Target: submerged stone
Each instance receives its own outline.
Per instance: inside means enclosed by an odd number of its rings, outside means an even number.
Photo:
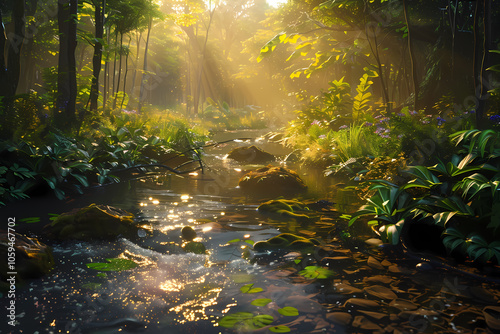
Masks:
[[[246,193],[253,196],[274,197],[282,195],[283,196],[292,196],[307,190],[307,187],[297,173],[283,167],[275,167],[270,165],[245,174],[239,181],[239,187]]]
[[[8,233],[5,231],[0,231],[0,256],[4,259],[0,263],[2,282],[0,288],[4,288],[4,285],[7,278],[10,278],[9,272],[16,272],[16,281],[18,282],[24,279],[37,278],[41,277],[50,272],[54,265],[54,260],[51,248],[37,240],[36,238],[32,238],[16,233]],[[10,257],[15,258],[14,270],[9,264],[7,260]],[[11,247],[15,250],[12,251]],[[14,253],[14,256],[10,253]]]
[[[286,220],[289,219],[293,219],[297,221],[302,221],[307,222],[315,219],[307,215],[311,212],[305,203],[295,200],[289,200],[282,199],[278,200],[274,200],[268,201],[262,204],[258,208],[259,213],[269,214],[274,217]]]
[[[491,329],[497,331],[495,332],[500,331],[500,307],[498,306],[488,306],[484,308],[482,312],[486,322],[487,326]]]
[[[344,304],[344,308],[348,307],[357,309],[359,308],[368,309],[373,308],[377,308],[381,305],[377,302],[372,300],[359,298],[349,298]]]
[[[275,160],[275,156],[253,145],[249,147],[239,147],[234,149],[230,151],[227,157],[241,163],[255,164],[259,164],[269,162]]]
[[[358,328],[362,330],[375,331],[379,331],[383,329],[380,326],[369,320],[366,317],[362,316],[356,316],[353,321],[352,326]]]
[[[188,253],[201,254],[206,254],[206,248],[203,243],[191,241],[183,245],[184,251]]]
[[[104,205],[92,204],[84,208],[76,209],[70,212],[61,214],[50,224],[45,227],[49,236],[59,240],[64,240],[75,239],[79,240],[102,239],[113,239],[121,235],[127,237],[133,238],[137,235],[138,227],[134,220],[134,215],[124,210]]]
[[[352,320],[352,315],[348,313],[344,312],[334,312],[326,314],[326,317],[330,322],[344,326],[346,326],[350,324]]]
[[[276,236],[264,241],[260,241],[254,244],[254,250],[258,252],[274,251],[281,250],[293,251],[306,252],[311,251],[315,246],[319,244],[318,240],[313,239],[309,239],[302,237],[289,233],[283,233],[277,236]]]
[[[184,226],[181,231],[182,235],[183,238],[188,241],[192,241],[197,235],[193,228],[189,226]]]
[[[372,296],[385,300],[392,300],[397,298],[397,295],[390,289],[386,287],[379,285],[375,285],[364,288],[365,292]]]

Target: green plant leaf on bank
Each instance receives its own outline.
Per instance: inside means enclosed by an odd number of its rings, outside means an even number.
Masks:
[[[120,271],[132,269],[138,266],[134,261],[128,259],[116,258],[111,258],[109,259],[105,259],[109,262],[107,263],[87,263],[86,265],[88,268],[97,270],[102,271]]]
[[[274,320],[273,316],[267,315],[254,315],[248,312],[237,312],[237,313],[230,315],[225,316],[219,320],[219,325],[226,328],[237,328],[243,330],[254,330],[262,328],[271,324]]]
[[[313,266],[308,266],[303,269],[305,270],[300,271],[299,274],[307,278],[312,279],[325,279],[335,274],[336,273],[331,270],[323,267]]]
[[[294,307],[292,307],[286,306],[288,307],[284,307],[278,310],[279,313],[285,316],[298,316],[299,314],[298,310]]]
[[[218,321],[219,325],[226,328],[232,328],[237,324],[246,321],[250,320],[253,318],[253,314],[249,312],[237,312],[237,313],[225,316]]]
[[[270,331],[276,333],[287,333],[291,331],[291,330],[288,326],[282,325],[277,325],[279,326],[274,326],[269,328]]]
[[[265,306],[271,302],[272,302],[272,300],[267,298],[262,298],[260,299],[256,299],[250,303],[252,304],[250,305],[259,306]]]
[[[23,218],[19,219],[20,222],[29,224],[32,223],[37,223],[41,221],[41,218],[39,217],[30,217],[26,218]]]
[[[259,287],[254,288],[254,286],[253,282],[252,284],[248,284],[240,288],[240,291],[243,293],[248,293],[252,294],[253,293],[257,293],[263,291],[263,289]]]

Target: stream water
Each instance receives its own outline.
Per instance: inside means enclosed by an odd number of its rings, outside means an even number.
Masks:
[[[40,279],[30,281],[16,291],[17,325],[13,331],[4,318],[0,324],[0,333],[231,333],[245,331],[243,327],[225,328],[218,325],[218,319],[241,312],[273,316],[272,326],[286,325],[294,333],[413,332],[471,332],[476,327],[487,333],[498,318],[497,309],[500,294],[498,286],[439,269],[423,272],[415,270],[415,262],[403,260],[381,252],[380,247],[371,246],[362,240],[343,240],[335,229],[337,213],[325,211],[325,215],[318,223],[308,226],[272,221],[257,212],[258,201],[247,198],[236,188],[239,177],[253,166],[241,166],[222,158],[230,149],[242,143],[229,143],[207,150],[205,174],[195,173],[183,177],[168,175],[140,179],[101,189],[66,203],[54,202],[40,204],[33,201],[10,207],[8,214],[19,218],[40,215],[45,223],[47,213],[62,213],[73,207],[81,207],[92,202],[116,206],[135,213],[144,223],[145,232],[141,232],[136,240],[119,239],[115,242],[69,242],[52,244],[56,266],[50,274]],[[261,241],[283,232],[289,232],[318,237],[328,242],[321,247],[322,253],[304,257],[295,252],[248,262],[241,254],[253,252],[245,240]],[[337,181],[321,177],[320,173],[295,166],[311,188],[308,198],[334,200],[330,190]],[[182,226],[192,226],[209,252],[209,256],[184,253],[171,243],[181,243]],[[119,272],[107,272],[105,277],[85,265],[118,257],[131,259],[140,265],[136,268]],[[331,268],[336,274],[326,280],[309,280],[298,273],[308,262]],[[272,153],[283,156],[288,153],[275,144],[258,141],[259,146]],[[242,293],[241,288],[249,283],[264,290],[257,293]],[[226,138],[214,138],[220,140],[250,136],[247,132],[226,134]],[[267,297],[272,301],[264,306],[253,306],[251,301]],[[298,309],[298,316],[282,315],[284,306]],[[270,333],[267,327],[252,331]],[[7,298],[3,294],[1,301],[3,306]],[[236,238],[241,242],[227,243]]]

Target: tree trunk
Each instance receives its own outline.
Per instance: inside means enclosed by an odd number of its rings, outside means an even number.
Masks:
[[[104,76],[103,98],[103,108],[105,115],[106,113],[106,106],[108,97],[109,83],[109,52],[110,34],[109,27],[106,28],[106,33],[108,50],[105,63]]]
[[[116,105],[116,97],[115,93],[116,89],[116,58],[118,43],[118,31],[115,30],[115,46],[114,55],[113,74],[113,84],[111,94],[112,92],[113,100],[113,109],[115,109]]]
[[[76,64],[75,51],[77,44],[76,35],[77,29],[77,14],[78,0],[59,0],[58,5],[58,19],[60,46],[58,72],[58,91],[56,124],[61,127],[71,127],[76,118],[76,97],[77,93],[76,72]]]
[[[205,39],[200,62],[199,67],[199,71],[197,81],[196,94],[194,98],[194,114],[197,115],[199,111],[199,102],[201,94],[202,84],[202,79],[204,68],[204,64],[206,57],[206,51],[209,34],[210,29],[213,18],[215,11],[215,7],[210,13],[209,23],[208,24]]]
[[[98,1],[94,2],[95,8],[95,33],[96,41],[94,46],[93,67],[93,75],[90,96],[90,111],[96,111],[98,106],[99,88],[99,78],[101,70],[102,64],[102,47],[103,49],[102,41],[104,33],[104,18],[105,12],[106,0],[102,0],[102,8]]]
[[[411,75],[413,83],[414,93],[414,110],[416,111],[420,110],[420,106],[418,102],[419,98],[419,86],[417,78],[417,72],[416,74],[417,69],[413,47],[413,43],[410,25],[406,0],[403,0],[403,7],[405,20],[407,27],[408,49],[410,57],[411,69]]]
[[[135,86],[137,73],[137,69],[139,62],[140,46],[140,42],[142,38],[142,32],[140,32],[137,39],[137,49],[136,58],[132,80],[132,86],[130,90],[130,97],[133,97],[135,94]]]
[[[128,67],[129,53],[131,42],[132,37],[129,37],[129,41],[128,44],[126,57],[125,62],[125,71],[124,78],[123,91],[123,95],[121,104],[120,109],[123,109],[125,99],[126,91],[127,77],[128,71]]]
[[[13,3],[12,20],[14,23],[14,33],[7,36],[8,40],[8,56],[5,60],[5,47],[7,43],[1,11],[0,12],[0,109],[0,115],[3,119],[0,127],[1,131],[0,138],[10,139],[14,133],[15,127],[14,121],[15,117],[13,107],[14,98],[19,83],[20,69],[20,61],[21,49],[24,41],[25,31],[25,5],[24,1],[19,0]]]
[[[489,51],[491,48],[491,33],[490,29],[491,11],[491,1],[484,0],[482,1],[478,0],[478,4],[482,6],[483,20],[483,44],[481,66],[480,64],[478,83],[478,92],[476,92],[477,101],[476,110],[476,127],[482,130],[485,126],[484,114],[486,109],[486,104],[488,96],[487,89],[485,86],[485,70],[489,65],[490,60]],[[479,10],[477,6],[475,10]]]
[[[117,86],[116,90],[114,94],[113,107],[113,109],[116,109],[117,100],[117,96],[119,91],[121,79],[122,65],[123,42],[123,33],[120,33],[120,44],[119,59],[118,78],[117,82]]]
[[[138,112],[140,113],[142,109],[142,105],[144,97],[144,91],[146,82],[145,73],[147,71],[148,65],[148,51],[150,38],[150,34],[152,27],[152,23],[153,19],[151,16],[149,19],[147,36],[145,48],[144,59],[143,72],[141,82],[139,101],[138,108]]]

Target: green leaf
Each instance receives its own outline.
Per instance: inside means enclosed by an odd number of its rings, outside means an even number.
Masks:
[[[219,320],[219,325],[223,327],[230,328],[238,327],[243,327],[242,330],[254,330],[262,328],[271,324],[274,320],[273,316],[267,315],[258,315],[254,316],[252,313],[246,312],[239,312],[234,314],[226,316]]]
[[[257,293],[263,291],[263,289],[258,287],[257,288],[253,288],[254,284],[252,283],[253,284],[248,284],[240,288],[240,291],[243,293]]]
[[[246,240],[245,239],[245,243],[247,243],[253,246],[255,243],[253,240],[248,240],[250,239]]]
[[[237,312],[237,313],[230,315],[225,316],[218,321],[219,325],[226,328],[233,328],[236,324],[249,320],[253,318],[253,314],[248,312]]]
[[[138,266],[137,265],[134,261],[128,259],[116,258],[112,258],[110,259],[105,259],[110,263],[87,263],[86,265],[88,268],[103,271],[120,271],[132,269]]]
[[[332,270],[326,268],[315,266],[308,266],[303,269],[305,270],[300,271],[299,274],[307,278],[314,279],[325,279],[335,274]]]
[[[299,313],[297,309],[293,307],[287,307],[289,306],[285,307],[284,307],[278,310],[279,313],[285,316],[298,316],[299,314]]]
[[[18,220],[21,222],[29,224],[32,223],[37,223],[41,221],[41,218],[39,217],[27,217],[29,218],[23,218]]]
[[[264,315],[257,315],[253,317],[253,324],[256,328],[257,329],[270,325],[274,320],[274,319],[275,318],[270,315],[262,314]]]
[[[272,300],[267,298],[263,298],[261,299],[256,299],[250,303],[252,304],[250,305],[259,306],[265,306],[271,302],[272,302]]]
[[[78,182],[85,187],[88,187],[89,185],[87,178],[85,176],[71,173],[71,174],[74,178],[78,180]]]
[[[236,243],[241,241],[241,239],[235,239],[231,240],[227,242],[228,244],[232,243]]]
[[[98,283],[88,282],[90,283],[86,283],[82,285],[82,289],[83,288],[91,290],[95,290],[99,288],[100,286],[101,288],[102,283]]]
[[[269,328],[270,331],[276,333],[286,333],[291,331],[289,327],[284,325],[277,325],[279,326],[274,326]]]

